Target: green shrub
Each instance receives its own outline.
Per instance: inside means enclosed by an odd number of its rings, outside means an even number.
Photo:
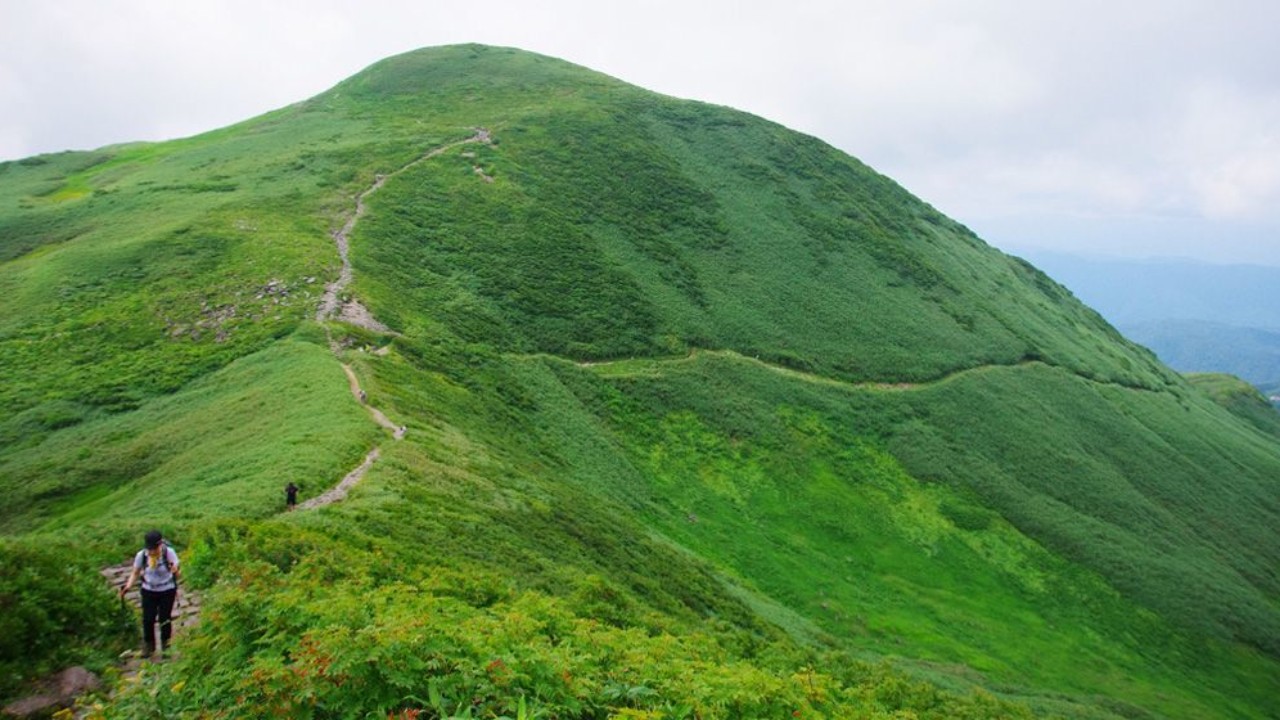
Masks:
[[[294,542],[309,545],[313,552],[283,570],[276,562],[287,537],[270,528],[226,525],[208,532],[202,551],[223,561],[219,582],[207,595],[206,617],[199,634],[186,642],[180,659],[144,676],[106,708],[106,717],[233,717],[250,707],[256,715],[304,718],[408,717],[708,718],[712,717],[1027,718],[1027,709],[980,692],[964,695],[914,680],[888,666],[862,663],[842,654],[813,655],[785,643],[770,644],[748,660],[731,651],[713,624],[704,632],[681,633],[654,632],[589,617],[604,597],[626,593],[591,581],[567,600],[529,591],[472,597],[447,589],[434,568],[418,568],[403,575],[423,574],[432,580],[380,581],[378,554],[306,533]],[[604,601],[613,620],[625,620],[626,610],[611,598]]]
[[[62,544],[37,544],[0,541],[0,699],[14,695],[30,680],[73,664],[84,664],[100,668],[126,645],[135,633],[133,616],[113,594],[95,568],[84,560],[76,548]]]

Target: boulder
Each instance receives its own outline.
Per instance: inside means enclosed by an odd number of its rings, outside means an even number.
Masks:
[[[40,684],[42,692],[13,702],[3,708],[3,716],[23,718],[46,716],[58,709],[71,707],[77,697],[101,687],[101,680],[97,675],[83,667],[75,666],[64,670],[43,680]]]
[[[80,666],[75,666],[66,669],[59,673],[55,677],[60,696],[72,699],[89,692],[97,690],[101,687],[101,680],[96,674]]]

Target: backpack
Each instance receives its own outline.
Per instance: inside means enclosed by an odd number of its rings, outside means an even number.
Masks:
[[[174,574],[168,557],[171,547],[167,541],[162,539],[160,546],[161,550],[156,567],[158,568],[162,567],[171,577],[176,587],[177,578]],[[144,548],[135,555],[134,566],[137,569],[137,561],[138,555],[142,555],[144,559],[142,568],[140,568],[141,575],[140,580],[140,586],[145,588],[146,580],[147,563],[146,559],[148,551]]]

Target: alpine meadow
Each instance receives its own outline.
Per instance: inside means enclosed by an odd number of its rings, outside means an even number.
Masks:
[[[470,45],[425,49],[386,59],[311,99],[198,137],[30,157],[0,166],[0,700],[25,697],[49,674],[78,663],[104,676],[104,688],[78,701],[80,718],[967,718],[1280,718],[1280,415],[1233,377],[1182,378],[1029,263],[1004,254],[877,172],[821,141],[736,110],[658,95],[572,64],[519,50]],[[178,631],[170,659],[126,670],[119,655],[139,645],[137,619],[100,572],[127,561],[156,527],[182,555],[182,591],[203,598],[198,625]],[[283,487],[298,484],[303,505],[286,513]]]

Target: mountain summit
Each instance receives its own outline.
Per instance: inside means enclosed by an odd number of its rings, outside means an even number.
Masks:
[[[205,610],[199,629],[176,639],[180,657],[114,694],[110,712],[178,716],[419,717],[1268,717],[1280,692],[1280,443],[1171,371],[1030,264],[1000,253],[890,180],[821,141],[735,110],[657,95],[566,62],[516,50],[466,44],[393,56],[313,98],[228,128],[177,141],[41,156],[0,164],[0,471],[5,567],[74,559],[78,604],[66,616],[105,623],[98,568],[121,562],[144,531],[159,526],[179,547]],[[73,657],[107,657],[114,641],[90,635],[66,648],[21,643],[0,657],[10,695],[29,674]],[[0,590],[36,608],[52,595],[30,575],[0,575]],[[302,506],[282,513],[286,483],[301,486]]]

